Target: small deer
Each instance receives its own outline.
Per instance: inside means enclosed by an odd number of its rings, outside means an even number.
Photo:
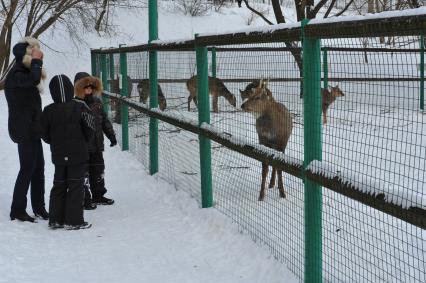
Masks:
[[[250,98],[253,94],[255,89],[259,86],[260,82],[260,80],[255,80],[248,84],[244,90],[239,89],[241,98],[242,100],[243,101]],[[270,99],[274,100],[272,93],[268,88],[266,88],[267,96]]]
[[[241,105],[242,110],[253,114],[256,118],[256,131],[257,131],[260,144],[279,151],[284,152],[293,129],[293,122],[292,117],[288,109],[282,104],[270,99],[267,88],[267,80],[260,80],[258,87],[254,88],[252,94],[248,100]],[[269,188],[273,188],[275,185],[276,172],[278,172],[278,186],[280,197],[285,198],[284,185],[283,186],[282,170],[273,168],[271,179],[269,184]],[[269,168],[268,163],[262,163],[262,180],[260,194],[258,200],[261,201],[265,198],[265,183]]]
[[[213,96],[213,111],[218,114],[218,97],[223,96],[232,106],[236,107],[236,97],[229,91],[221,80],[217,78],[212,77],[208,77],[208,81],[209,91],[210,95]],[[197,76],[195,75],[190,78],[186,83],[187,88],[190,94],[188,97],[188,111],[190,111],[190,104],[192,99],[197,106]]]
[[[331,90],[322,88],[321,90],[322,96],[322,106],[323,120],[323,124],[327,124],[327,110],[331,104],[335,101],[337,97],[344,97],[344,94],[337,84],[335,87],[330,87],[330,89]]]
[[[115,99],[111,99],[111,110],[115,111],[115,115],[112,120],[116,123],[120,124],[121,122],[121,109],[119,101]],[[121,92],[119,86],[119,78],[110,80],[110,91],[111,93],[120,94]],[[133,89],[133,85],[131,77],[127,76],[127,97],[131,97],[131,96]]]
[[[143,79],[138,83],[137,88],[139,94],[140,102],[146,103],[150,95],[149,90],[149,79]],[[160,110],[164,111],[165,108],[166,110],[167,104],[165,97],[159,84],[158,85],[158,102]]]

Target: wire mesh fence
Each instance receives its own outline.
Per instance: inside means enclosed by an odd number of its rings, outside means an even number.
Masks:
[[[211,151],[214,206],[228,216],[255,240],[267,246],[273,255],[301,279],[306,279],[306,237],[307,222],[306,181],[315,179],[323,186],[321,203],[322,277],[324,282],[426,282],[426,268],[425,195],[426,149],[425,112],[421,108],[424,89],[424,61],[422,43],[422,29],[411,28],[409,35],[399,30],[385,32],[382,36],[361,37],[354,27],[354,33],[349,29],[342,29],[331,37],[325,28],[318,54],[321,60],[320,68],[312,71],[321,85],[318,115],[314,121],[306,120],[307,109],[301,96],[309,86],[301,75],[300,55],[308,56],[300,41],[276,35],[256,38],[256,43],[230,36],[232,42],[223,43],[224,37],[205,38],[204,46],[208,47],[210,103],[211,108],[209,129],[213,129]],[[198,127],[197,95],[191,94],[191,89],[197,88],[195,50],[176,43],[172,48],[143,46],[127,54],[128,75],[133,85],[130,98],[125,103],[129,105],[129,133],[130,150],[149,168],[149,119],[157,115],[172,123],[160,121],[158,126],[160,171],[157,175],[194,196],[197,200],[201,200],[200,152],[198,135],[206,134],[205,127]],[[283,170],[284,199],[277,187],[281,187],[279,175],[275,178],[272,167],[267,174],[260,161],[271,160],[271,151],[256,145],[260,143],[285,153],[281,164],[306,160],[306,149],[315,146],[306,134],[306,126],[321,122],[321,160],[312,162],[301,174]],[[155,111],[145,110],[148,101],[141,98],[142,82],[148,80],[148,50],[158,50],[158,96],[164,96],[166,103]],[[265,112],[292,121],[290,130],[281,124],[265,118]],[[271,136],[284,135],[287,130],[288,142],[278,146]],[[258,201],[263,178],[269,187],[262,201]],[[99,54],[95,53],[94,72],[99,72]],[[252,152],[259,152],[264,157],[253,159]],[[369,33],[372,25],[362,27],[365,34]],[[234,148],[251,148],[251,153]],[[282,156],[272,150],[278,159]],[[112,116],[117,113],[111,108]],[[118,133],[121,126],[116,124]]]

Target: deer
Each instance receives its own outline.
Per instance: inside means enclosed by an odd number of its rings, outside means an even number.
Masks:
[[[329,107],[337,98],[338,97],[344,97],[344,94],[337,84],[335,87],[330,87],[330,90],[326,88],[322,88],[321,90],[322,98],[322,108],[323,120],[323,124],[327,124],[327,111]]]
[[[143,79],[138,83],[137,88],[139,95],[139,101],[144,103],[145,105],[150,95],[149,91],[149,87],[150,83],[149,84],[149,79]],[[167,105],[166,99],[161,88],[159,84],[157,85],[158,89],[158,102],[160,110],[163,111],[166,109]]]
[[[282,104],[270,99],[271,93],[268,92],[266,80],[260,80],[258,86],[252,89],[252,93],[248,100],[241,105],[242,110],[246,112],[251,113],[256,117],[256,130],[258,135],[259,143],[265,146],[281,152],[285,151],[287,144],[292,132],[293,126],[292,116],[287,108]],[[278,184],[279,194],[281,198],[286,198],[283,182],[282,171],[273,167],[272,175],[269,184],[269,188],[275,187],[276,174],[278,171]],[[265,195],[265,184],[269,169],[269,165],[265,162],[262,162],[262,179],[260,192],[258,200],[263,202]]]
[[[253,94],[253,90],[257,88],[259,86],[260,82],[260,80],[255,80],[248,84],[244,90],[239,89],[241,98],[242,100],[243,101],[250,98]],[[269,99],[274,100],[272,93],[268,88],[266,88],[267,96]]]
[[[235,95],[230,92],[219,78],[208,77],[208,82],[209,92],[213,99],[213,112],[217,113],[219,112],[218,107],[218,98],[221,96],[225,98],[232,106],[236,107],[236,99]],[[188,111],[190,111],[190,105],[191,101],[194,101],[195,105],[198,106],[197,99],[197,75],[193,75],[186,83],[187,88],[190,94],[188,97]]]
[[[111,99],[111,110],[115,111],[115,115],[113,119],[114,122],[120,124],[121,122],[121,110],[120,103],[115,99]],[[117,79],[111,79],[110,82],[110,91],[111,93],[120,94],[119,81],[118,77]],[[132,80],[130,76],[127,76],[127,97],[131,97],[131,94],[133,89],[133,85]]]

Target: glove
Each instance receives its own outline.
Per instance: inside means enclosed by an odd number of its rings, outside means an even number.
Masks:
[[[117,145],[117,141],[115,136],[113,136],[110,140],[110,147],[112,147],[116,145]]]

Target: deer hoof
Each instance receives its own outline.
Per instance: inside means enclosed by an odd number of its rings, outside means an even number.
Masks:
[[[258,201],[263,201],[264,199],[264,195],[260,195],[258,199]]]
[[[280,197],[282,198],[286,198],[286,194],[284,192],[280,192]]]

